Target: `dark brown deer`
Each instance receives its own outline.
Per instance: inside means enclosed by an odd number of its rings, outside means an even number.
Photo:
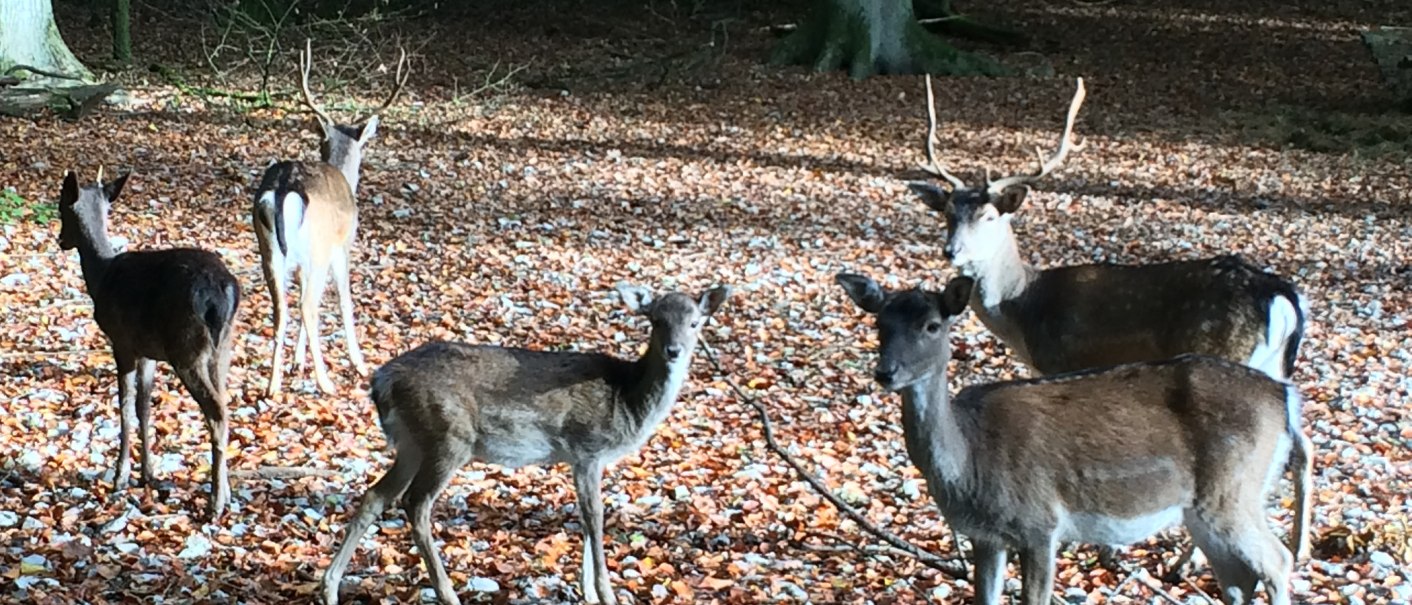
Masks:
[[[618,459],[639,450],[669,413],[689,373],[689,366],[702,324],[729,297],[730,287],[717,287],[697,297],[675,292],[656,297],[639,286],[618,286],[628,307],[652,321],[650,343],[640,359],[629,361],[603,354],[531,350],[433,341],[396,358],[380,368],[372,377],[371,392],[384,432],[397,454],[392,468],[366,493],[322,579],[323,603],[336,605],[342,576],[362,536],[390,502],[401,496],[411,522],[413,539],[442,605],[460,603],[431,536],[430,509],[454,472],[472,460],[514,468],[534,464],[568,463],[572,469],[584,534],[583,592],[586,603],[617,603],[608,578],[603,539],[603,506],[600,489],[604,469]]]
[[[1236,255],[1138,265],[1092,264],[1036,269],[1023,261],[1011,223],[1033,183],[1052,173],[1077,146],[1072,139],[1073,126],[1086,94],[1081,78],[1071,102],[1058,151],[1047,158],[1038,149],[1039,164],[1033,173],[988,180],[983,187],[970,187],[939,164],[934,147],[936,122],[930,78],[926,79],[929,116],[926,170],[948,182],[949,189],[919,182],[909,185],[929,207],[944,214],[947,227],[946,256],[961,273],[977,280],[970,306],[985,324],[1016,356],[1040,375],[1132,362],[1165,359],[1184,353],[1211,355],[1253,367],[1281,380],[1292,376],[1307,313],[1307,303],[1289,281],[1256,268]]]
[[[93,301],[95,320],[111,344],[117,368],[121,414],[121,432],[114,489],[126,487],[130,477],[130,436],[135,420],[139,436],[142,483],[152,483],[150,407],[156,361],[167,361],[199,406],[211,435],[211,493],[207,511],[213,519],[223,513],[230,497],[225,456],[228,432],[226,383],[231,354],[234,321],[241,295],[238,282],[215,252],[189,248],[115,253],[107,228],[109,211],[129,177],[125,174],[111,181],[81,186],[74,173],[68,172],[62,184],[59,207],[61,220],[60,247],[64,250],[78,249],[85,285]]]
[[[357,340],[350,284],[350,262],[358,224],[356,194],[364,148],[376,133],[380,113],[392,104],[403,88],[411,71],[404,72],[406,57],[404,52],[399,59],[394,89],[379,109],[363,122],[336,123],[315,101],[309,85],[312,57],[308,44],[301,58],[301,89],[305,105],[314,113],[322,140],[320,162],[282,161],[266,169],[254,198],[252,222],[259,244],[262,269],[274,308],[274,332],[271,376],[266,392],[270,396],[282,391],[285,334],[288,311],[285,295],[289,273],[297,268],[300,272],[300,302],[302,318],[296,344],[297,365],[303,369],[306,340],[313,363],[316,385],[327,394],[336,390],[328,375],[320,344],[318,313],[330,271],[337,289],[349,358],[358,374],[366,374],[366,364]]]
[[[1250,603],[1260,582],[1274,605],[1289,605],[1292,562],[1307,549],[1312,446],[1302,432],[1298,388],[1246,366],[1213,357],[1193,355],[965,388],[952,399],[949,394],[950,327],[972,297],[973,279],[959,276],[942,293],[915,289],[888,293],[866,276],[840,273],[836,279],[859,308],[877,316],[880,352],[873,378],[883,389],[901,393],[904,436],[909,456],[927,480],[927,489],[951,527],[969,537],[974,548],[976,604],[998,605],[1003,588],[1008,549],[1019,551],[1023,604],[1044,605],[1051,599],[1057,545],[1062,542],[1132,543],[1177,523],[1185,525],[1213,565],[1226,604]],[[1268,527],[1264,509],[1267,492],[1287,468],[1295,474],[1294,527],[1286,547]]]

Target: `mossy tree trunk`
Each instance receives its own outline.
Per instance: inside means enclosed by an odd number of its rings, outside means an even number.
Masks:
[[[116,88],[111,84],[93,84],[94,76],[71,52],[61,36],[54,18],[51,0],[0,0],[0,114],[21,115],[47,108],[54,108],[74,117],[81,115]]]
[[[126,65],[131,63],[132,57],[130,27],[130,0],[110,0],[112,5],[112,12],[111,23],[113,32],[112,34],[113,58],[121,64]]]
[[[775,49],[774,60],[779,63],[812,65],[817,72],[847,69],[853,78],[862,78],[879,74],[1003,75],[1008,71],[992,58],[955,48],[917,23],[912,0],[816,0],[815,9],[795,32],[783,39]]]

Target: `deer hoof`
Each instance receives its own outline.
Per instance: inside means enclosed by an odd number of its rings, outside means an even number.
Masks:
[[[337,390],[331,380],[326,377],[323,377],[316,380],[318,387],[324,394],[331,395],[337,394]]]

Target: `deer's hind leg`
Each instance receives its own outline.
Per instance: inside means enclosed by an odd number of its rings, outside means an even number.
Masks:
[[[151,400],[155,379],[155,359],[138,358],[135,367],[135,385],[134,408],[137,424],[140,452],[140,480],[142,485],[151,485],[153,481],[152,460]]]
[[[344,538],[321,580],[321,591],[325,605],[336,605],[341,582],[348,565],[360,542],[370,526],[379,518],[387,506],[404,493],[421,468],[423,461],[422,452],[412,445],[404,444],[398,448],[392,467],[365,493],[357,510],[346,526]]]
[[[208,507],[208,513],[212,519],[218,518],[224,511],[230,499],[230,493],[225,456],[228,439],[227,396],[223,389],[217,389],[212,374],[213,363],[208,352],[193,364],[174,367],[176,373],[198,404],[207,425],[211,441],[211,495]]]

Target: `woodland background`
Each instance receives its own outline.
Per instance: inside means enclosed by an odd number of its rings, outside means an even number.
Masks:
[[[610,566],[638,602],[957,602],[970,588],[878,542],[838,513],[767,448],[751,400],[767,409],[777,439],[851,505],[910,542],[949,558],[956,548],[902,448],[898,401],[870,383],[875,331],[831,280],[842,269],[884,276],[892,286],[941,285],[954,273],[941,255],[945,226],[904,189],[922,155],[925,113],[920,75],[863,78],[770,64],[780,24],[800,21],[808,2],[532,0],[361,6],[346,12],[304,9],[278,24],[247,18],[257,4],[138,3],[131,4],[132,59],[116,63],[106,16],[85,2],[54,5],[65,41],[100,79],[122,84],[123,103],[0,121],[0,425],[0,600],[36,602],[307,602],[356,498],[389,462],[363,382],[347,365],[341,338],[326,347],[341,394],[321,397],[303,372],[280,399],[263,398],[272,326],[247,210],[258,174],[275,158],[316,158],[317,141],[297,103],[297,48],[314,38],[316,92],[337,111],[378,102],[401,45],[415,70],[404,96],[385,117],[363,168],[359,251],[353,286],[365,350],[376,364],[432,338],[635,354],[648,331],[610,292],[622,279],[660,289],[736,284],[737,294],[704,330],[719,365],[700,352],[677,410],[644,449],[613,467],[606,478]],[[1032,76],[937,79],[941,159],[967,175],[1028,169],[1033,147],[1054,145],[1076,75],[1090,91],[1076,131],[1088,144],[1031,196],[1016,225],[1022,249],[1040,266],[1093,261],[1138,262],[1236,252],[1295,280],[1313,304],[1298,371],[1316,455],[1315,558],[1297,570],[1297,597],[1307,603],[1406,603],[1411,598],[1412,384],[1412,121],[1382,85],[1357,32],[1406,12],[1400,1],[998,0],[960,9],[1029,36],[1025,48],[957,41]],[[135,249],[196,245],[220,252],[245,289],[232,374],[232,469],[295,465],[330,471],[321,477],[235,480],[233,508],[219,524],[202,523],[208,445],[196,406],[163,369],[154,403],[159,484],[149,491],[110,489],[117,423],[115,370],[71,254],[58,251],[55,201],[64,170],[92,173],[134,170],[111,227]],[[575,602],[580,549],[568,472],[473,466],[460,473],[434,514],[453,576],[466,602]],[[1215,582],[1201,571],[1174,585],[1132,576],[1137,568],[1160,576],[1178,550],[1170,535],[1129,549],[1118,572],[1099,567],[1091,547],[1061,552],[1060,591],[1070,603],[1204,603]],[[416,601],[424,578],[399,511],[388,514],[351,565],[361,595],[387,602]],[[1024,370],[970,314],[959,324],[953,386],[1023,376]]]

